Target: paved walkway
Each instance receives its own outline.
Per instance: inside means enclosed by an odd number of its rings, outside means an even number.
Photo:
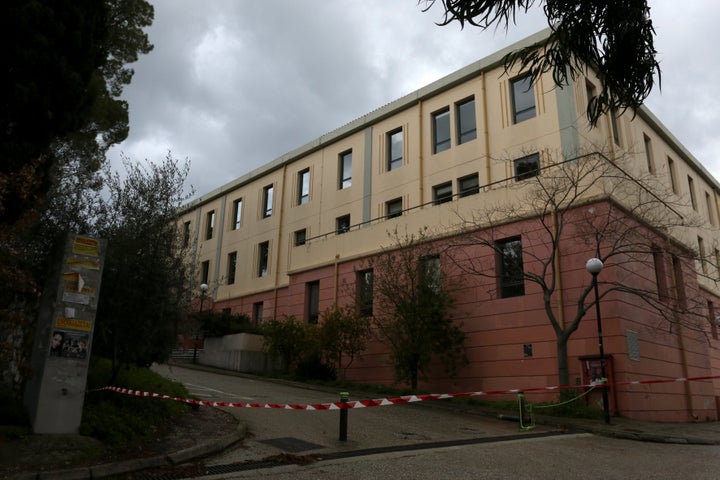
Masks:
[[[612,437],[640,441],[667,443],[707,445],[720,445],[720,422],[680,423],[676,424],[645,422],[616,417],[612,418],[609,426],[601,419],[595,420],[542,416],[537,416],[536,425],[544,427],[559,427]],[[139,465],[142,468],[150,468],[172,464],[177,464],[219,453],[232,444],[242,440],[245,431],[242,425],[237,433],[226,438],[209,439],[202,444],[166,456],[119,463],[90,468],[51,472],[43,472],[42,478],[67,479],[103,478],[137,470]],[[439,400],[416,404],[431,408],[471,411],[466,407],[461,407]],[[197,367],[197,368],[222,374],[239,375],[233,372],[226,372],[216,369]],[[36,474],[27,474],[10,478],[14,479],[36,479]],[[472,409],[472,413],[478,414],[477,409]],[[294,382],[293,386],[300,386]],[[307,387],[314,389],[318,387]]]

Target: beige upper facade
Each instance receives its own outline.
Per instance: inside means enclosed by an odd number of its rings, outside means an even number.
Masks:
[[[544,76],[528,88],[521,71],[505,73],[503,58],[510,50],[544,41],[548,32],[542,32],[473,64],[347,124],[188,204],[180,217],[198,269],[198,283],[208,283],[216,302],[284,287],[294,273],[370,255],[388,243],[387,232],[397,228],[411,233],[426,226],[450,234],[458,229],[461,218],[467,218],[481,206],[511,201],[522,189],[507,188],[540,169],[587,152],[602,152],[611,160],[622,161],[623,168],[638,178],[650,178],[668,187],[679,202],[686,204],[679,211],[694,226],[672,230],[671,235],[698,253],[700,284],[717,295],[718,263],[720,259],[718,194],[720,185],[647,109],[602,118],[596,128],[589,125],[585,113],[588,98],[599,85],[592,73],[561,89],[554,86],[551,76]]]

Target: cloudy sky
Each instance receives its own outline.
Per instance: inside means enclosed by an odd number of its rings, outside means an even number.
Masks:
[[[170,150],[175,158],[190,160],[191,170],[188,182],[200,196],[354,119],[548,26],[540,9],[517,17],[517,25],[508,30],[460,29],[458,25],[436,26],[442,18],[441,4],[424,13],[416,0],[264,0],[260,1],[240,0],[149,0],[155,6],[155,20],[148,33],[155,49],[134,64],[135,76],[123,95],[130,105],[130,134],[127,140],[110,151],[111,162],[121,169],[119,158],[124,154],[132,160],[160,162]],[[720,180],[720,95],[716,95],[720,70],[717,48],[720,43],[720,3],[716,0],[693,0],[679,3],[675,0],[650,0],[651,12],[657,35],[655,43],[662,69],[662,91],[656,88],[646,104],[677,138]]]

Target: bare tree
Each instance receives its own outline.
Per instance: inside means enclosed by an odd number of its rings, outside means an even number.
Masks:
[[[569,385],[567,344],[587,312],[594,307],[593,285],[589,274],[587,283],[566,288],[562,286],[561,256],[591,252],[613,271],[600,276],[601,299],[614,294],[630,295],[655,313],[667,329],[687,327],[703,330],[705,304],[691,292],[669,287],[685,262],[693,262],[698,254],[672,237],[681,228],[701,226],[700,220],[684,213],[689,210],[653,176],[636,176],[625,170],[623,157],[612,160],[596,152],[553,164],[522,177],[509,178],[506,188],[519,190],[517,200],[475,210],[469,218],[462,218],[464,234],[454,238],[450,244],[459,268],[480,278],[493,279],[490,293],[499,297],[520,294],[526,283],[533,284],[541,289],[544,312],[556,335],[559,385]],[[559,318],[556,306],[571,301],[575,304],[574,314]],[[669,257],[673,267],[655,277],[656,263]],[[518,236],[517,222],[524,222],[522,236]],[[510,265],[516,268],[496,268],[496,263]],[[501,241],[509,237],[517,237],[516,243]],[[658,281],[667,282],[668,288],[658,287]]]
[[[322,313],[322,321],[319,327],[319,334],[322,350],[328,362],[333,365],[342,379],[346,377],[346,371],[353,363],[367,348],[367,342],[371,335],[371,327],[369,318],[363,315],[354,305],[340,306],[334,304]]]
[[[455,302],[454,294],[459,282],[451,273],[452,262],[441,263],[448,253],[439,254],[439,245],[433,243],[425,230],[412,234],[401,234],[396,230],[389,234],[392,243],[379,255],[368,260],[366,265],[373,270],[373,293],[374,297],[373,322],[381,340],[389,346],[391,359],[397,381],[408,381],[412,389],[416,389],[419,377],[426,374],[434,357],[441,360],[447,373],[453,378],[458,367],[467,363],[463,344],[465,335],[460,326],[454,322],[451,316]]]

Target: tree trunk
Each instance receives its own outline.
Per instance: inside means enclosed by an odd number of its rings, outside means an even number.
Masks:
[[[559,386],[567,386],[570,384],[569,375],[567,346],[567,335],[561,335],[557,340],[556,344],[557,350],[558,372],[558,378]],[[566,389],[560,390],[561,398],[563,398],[568,390]]]

